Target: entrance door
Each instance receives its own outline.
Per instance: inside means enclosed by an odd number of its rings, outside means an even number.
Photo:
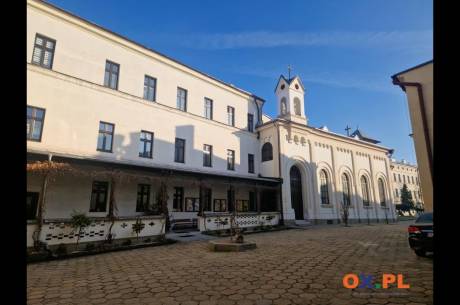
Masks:
[[[304,218],[303,211],[302,188],[301,174],[299,169],[295,166],[292,166],[290,172],[290,179],[291,201],[291,205],[295,212],[295,219],[298,220],[303,220]]]

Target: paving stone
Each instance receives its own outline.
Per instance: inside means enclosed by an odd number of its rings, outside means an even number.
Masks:
[[[214,253],[207,251],[207,241],[197,241],[166,246],[114,252],[80,258],[27,265],[27,305],[53,304],[66,305],[100,304],[117,305],[122,304],[215,305],[264,305],[313,304],[317,305],[344,304],[348,305],[433,304],[432,259],[418,259],[409,248],[407,242],[407,224],[399,223],[394,225],[376,224],[371,226],[355,225],[345,229],[339,226],[314,226],[306,230],[292,230],[250,235],[246,238],[257,243],[257,249],[239,253]],[[348,273],[362,273],[374,275],[376,282],[380,282],[382,273],[403,273],[405,282],[412,286],[405,293],[395,287],[388,289],[367,289],[350,290],[343,287],[341,278]],[[379,245],[371,249],[362,246],[359,242]]]

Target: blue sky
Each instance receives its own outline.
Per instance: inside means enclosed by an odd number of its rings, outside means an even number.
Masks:
[[[431,59],[433,55],[432,45],[433,9],[431,0],[392,0],[268,1],[178,1],[130,1],[50,0],[49,2],[178,60],[184,63],[255,94],[267,100],[263,111],[274,117],[277,113],[274,92],[274,87],[280,74],[287,74],[287,66],[292,65],[292,73],[300,76],[306,88],[305,103],[309,125],[317,127],[325,125],[332,131],[345,134],[345,126],[358,127],[369,135],[382,141],[382,145],[396,149],[394,157],[416,163],[412,139],[408,135],[411,131],[406,99],[402,90],[391,83],[391,75]]]

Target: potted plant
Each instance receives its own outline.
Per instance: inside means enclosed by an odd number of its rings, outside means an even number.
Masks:
[[[87,217],[85,213],[78,212],[74,211],[71,215],[71,225],[74,229],[78,229],[78,235],[77,237],[75,251],[77,251],[81,233],[83,229],[83,228],[89,226],[92,222],[92,220],[88,217]]]

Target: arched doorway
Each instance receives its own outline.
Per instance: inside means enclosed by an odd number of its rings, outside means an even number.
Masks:
[[[290,170],[290,181],[291,201],[291,205],[295,212],[295,220],[304,220],[303,210],[302,187],[302,183],[300,169],[296,166],[292,166]]]

